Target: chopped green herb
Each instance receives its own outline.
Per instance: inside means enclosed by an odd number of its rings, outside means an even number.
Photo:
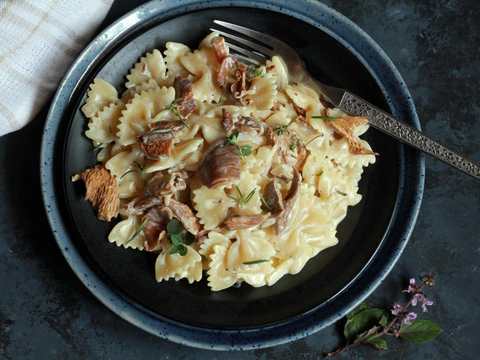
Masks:
[[[148,221],[148,219],[145,219],[139,227],[135,232],[124,244],[125,245],[129,243],[135,239],[143,230],[145,226]]]
[[[248,75],[250,79],[252,79],[256,77],[261,77],[263,78],[266,74],[265,68],[262,66],[256,67],[252,65],[248,67]]]
[[[136,161],[135,161],[131,164],[135,165],[140,172],[140,174],[143,174],[144,167]],[[130,169],[125,172],[125,173],[120,176],[120,180],[124,178],[124,177],[130,173],[138,171],[136,169],[130,168]]]
[[[241,157],[245,157],[251,154],[252,152],[252,147],[249,145],[242,145],[244,146],[239,146],[239,153]]]
[[[121,180],[127,175],[130,173],[136,172],[136,170],[132,169],[131,169],[127,171],[121,175],[119,179]]]
[[[267,259],[260,259],[262,260],[258,260],[243,262],[244,265],[249,265],[258,264],[270,261]]]
[[[183,225],[178,219],[173,219],[168,222],[166,229],[171,245],[169,252],[169,254],[177,254],[177,252],[180,256],[184,256],[187,254],[188,250],[185,245],[190,245],[195,239],[194,235],[186,231]]]
[[[321,133],[315,136],[306,143],[305,146],[309,145],[311,143],[317,139],[317,138],[325,136],[323,135],[325,134]]]
[[[274,128],[274,132],[278,135],[282,135],[287,131],[288,125],[281,125],[281,126]]]
[[[169,254],[174,254],[178,253],[180,256],[184,256],[186,255],[188,251],[186,247],[182,244],[177,244],[179,245],[173,245],[170,249]]]
[[[324,116],[312,116],[312,119],[320,119],[326,121],[332,121],[337,119],[340,117]]]
[[[234,132],[226,138],[226,143],[232,145],[236,145],[238,141],[239,132]]]
[[[336,190],[336,192],[340,195],[345,196],[349,195],[348,194],[339,190]]]

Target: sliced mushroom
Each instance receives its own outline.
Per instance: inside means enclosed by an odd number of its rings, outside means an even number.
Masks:
[[[330,121],[325,122],[334,130],[335,135],[340,138],[344,137],[347,141],[349,147],[349,151],[353,154],[360,155],[358,154],[367,155],[375,155],[375,153],[369,149],[365,148],[357,137],[353,133],[354,128],[358,126],[363,125],[368,123],[368,119],[364,117],[343,116]]]
[[[146,195],[155,196],[162,196],[174,193],[185,190],[187,188],[186,179],[188,178],[188,174],[184,171],[175,171],[170,173],[168,172],[158,172],[153,175],[149,180],[147,184],[145,189]]]
[[[144,247],[146,251],[154,251],[159,250],[162,240],[166,238],[166,232],[165,230],[168,223],[173,217],[173,213],[169,208],[163,207],[153,207],[145,214],[144,219],[144,224],[143,232],[145,236]]]
[[[176,95],[177,95],[176,106],[179,113],[182,118],[187,118],[190,114],[194,112],[196,108],[196,104],[193,95],[193,90],[192,86],[193,84],[191,80],[187,78],[177,77],[175,80],[174,84]]]
[[[268,145],[273,146],[276,144],[277,140],[277,136],[275,133],[274,129],[271,127],[267,127],[265,131],[265,137],[267,146]]]
[[[265,215],[260,214],[258,215],[231,216],[224,221],[224,225],[226,226],[228,230],[234,230],[247,229],[261,224],[265,219]]]
[[[87,169],[77,176],[73,177],[73,181],[80,179],[84,182],[86,189],[85,199],[91,203],[93,207],[97,209],[97,218],[104,221],[109,221],[118,215],[120,207],[119,190],[117,182],[114,176],[102,165],[96,165],[95,167]]]
[[[299,197],[300,192],[301,176],[299,172],[295,168],[293,177],[289,191],[284,203],[284,209],[280,213],[277,218],[276,227],[277,234],[281,235],[287,231],[291,222],[292,211]]]
[[[163,201],[160,197],[152,196],[147,196],[143,197],[138,197],[130,201],[127,205],[127,215],[140,215],[146,212],[150,209],[158,206],[163,205]]]
[[[202,183],[208,187],[212,187],[221,184],[227,183],[240,178],[240,158],[236,146],[222,143],[213,146],[212,150],[207,153],[199,169],[199,175]]]
[[[193,235],[197,235],[200,230],[200,226],[196,217],[193,212],[188,205],[184,204],[173,199],[168,199],[166,206],[171,210],[173,214],[183,225],[185,229]]]
[[[306,147],[302,143],[298,143],[296,147],[297,151],[297,155],[296,157],[297,161],[296,162],[295,167],[297,171],[302,171],[304,165],[308,154],[307,151]]]
[[[157,158],[162,155],[170,155],[173,145],[173,140],[175,133],[181,130],[185,125],[180,121],[174,121],[162,121],[156,124],[154,128],[139,137],[139,141],[140,147],[144,153],[149,158]]]
[[[235,76],[235,80],[233,84],[232,84],[230,88],[231,92],[234,97],[235,98],[240,100],[241,99],[247,94],[247,68],[246,64],[238,63],[234,76]]]
[[[264,195],[264,199],[268,210],[273,214],[278,214],[284,209],[284,205],[281,192],[277,186],[276,180],[274,179],[267,184],[265,188]]]
[[[218,36],[213,39],[211,43],[215,53],[217,60],[220,62],[224,59],[229,56],[229,49],[226,45],[225,40],[223,37]]]
[[[237,62],[233,57],[227,56],[222,60],[216,76],[216,81],[220,87],[225,88],[229,84],[235,82],[235,70]]]
[[[230,134],[234,127],[233,117],[231,112],[229,112],[224,109],[222,109],[222,126],[227,134]]]
[[[237,123],[235,125],[237,129],[241,132],[255,131],[259,133],[263,133],[263,128],[261,122],[260,122],[249,116],[240,116]]]

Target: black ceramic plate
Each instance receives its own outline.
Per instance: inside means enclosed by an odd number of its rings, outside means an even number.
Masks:
[[[298,275],[285,277],[272,287],[256,288],[244,286],[215,293],[211,292],[204,281],[190,286],[186,281],[155,283],[153,267],[154,260],[148,254],[117,247],[106,240],[111,225],[98,221],[90,205],[83,200],[83,188],[72,185],[70,176],[96,163],[90,141],[83,136],[87,122],[80,111],[88,85],[97,76],[109,81],[121,90],[128,70],[146,51],[162,47],[166,41],[183,42],[194,48],[207,33],[213,19],[222,19],[266,32],[283,40],[296,48],[313,74],[326,83],[346,88],[418,128],[418,121],[407,90],[395,69],[380,49],[362,32],[342,16],[318,3],[275,1],[249,2],[237,1],[227,7],[227,1],[195,2],[160,1],[151,3],[128,15],[101,34],[85,51],[66,76],[54,100],[47,123],[42,151],[42,184],[48,215],[58,242],[68,262],[86,285],[100,300],[124,318],[157,335],[194,346],[218,348],[249,348],[276,344],[303,336],[324,326],[341,316],[376,287],[391,268],[405,246],[416,217],[423,189],[423,161],[417,154],[374,130],[370,130],[365,138],[380,155],[376,164],[367,169],[361,182],[362,203],[350,210],[338,230],[339,245],[318,254]]]

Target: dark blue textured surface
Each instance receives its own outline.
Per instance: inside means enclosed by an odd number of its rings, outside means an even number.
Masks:
[[[41,208],[38,190],[38,148],[44,112],[36,122],[20,132],[0,139],[0,196],[2,200],[0,207],[0,276],[4,291],[0,299],[0,356],[7,358],[32,359],[54,358],[65,359],[106,358],[183,359],[221,359],[227,355],[191,349],[157,339],[125,323],[109,312],[87,292],[70,271],[54,245]],[[478,144],[480,125],[478,118],[480,105],[474,96],[478,82],[479,6],[473,1],[418,1],[339,1],[327,2],[357,22],[385,48],[405,77],[415,97],[426,132],[479,160]],[[393,273],[372,298],[372,302],[382,303],[395,297],[401,281],[410,275],[432,270],[438,274],[437,304],[431,316],[437,319],[446,330],[437,342],[417,348],[404,344],[381,356],[387,358],[475,359],[478,348],[478,274],[480,249],[478,243],[479,192],[478,183],[438,163],[429,160],[426,198],[419,222],[405,254]],[[316,359],[337,343],[337,328],[331,327],[315,335],[288,345],[252,352],[227,354],[233,359]],[[134,6],[133,1],[112,9],[111,20],[120,12]],[[365,348],[350,358],[372,358],[371,350]]]

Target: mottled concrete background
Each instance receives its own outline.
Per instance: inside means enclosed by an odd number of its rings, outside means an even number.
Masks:
[[[39,193],[38,164],[39,145],[45,111],[35,122],[23,130],[0,139],[0,359],[7,359],[225,359],[320,359],[322,353],[334,347],[338,340],[338,328],[333,326],[301,341],[265,350],[228,354],[195,350],[158,339],[128,324],[106,309],[79,282],[61,256],[50,233],[42,207]],[[425,132],[480,161],[480,104],[478,88],[480,81],[480,2],[476,0],[331,0],[325,2],[352,19],[380,43],[398,67],[413,93]],[[395,298],[404,278],[431,270],[438,275],[438,285],[434,295],[436,305],[429,315],[443,326],[444,332],[435,342],[418,347],[404,343],[381,355],[369,349],[361,349],[343,359],[371,359],[377,356],[390,359],[478,359],[480,347],[480,282],[480,238],[480,182],[460,174],[437,162],[428,160],[426,191],[421,214],[408,248],[391,275],[369,300],[374,303],[384,303]],[[116,1],[106,24],[143,1]]]

